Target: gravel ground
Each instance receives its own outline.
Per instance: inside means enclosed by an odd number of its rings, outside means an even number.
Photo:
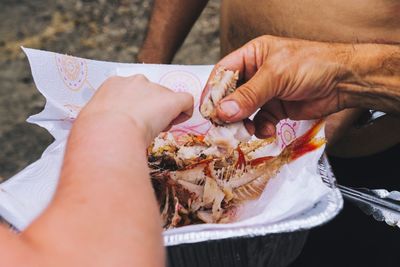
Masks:
[[[44,129],[24,122],[28,116],[40,112],[44,105],[44,99],[38,92],[33,83],[27,59],[20,49],[20,46],[42,49],[93,59],[126,62],[134,62],[145,33],[151,9],[152,1],[148,0],[83,0],[79,1],[65,0],[0,0],[0,152],[0,181],[11,176],[32,162],[39,158],[44,149],[52,142],[52,138]],[[175,58],[174,63],[185,64],[211,64],[216,62],[219,56],[218,21],[219,0],[211,0]]]

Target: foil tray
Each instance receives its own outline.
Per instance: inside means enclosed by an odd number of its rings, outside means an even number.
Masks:
[[[170,267],[226,267],[282,267],[287,266],[295,260],[301,252],[307,239],[308,230],[299,231],[275,234],[268,234],[264,236],[232,238],[172,246],[167,247],[168,257],[167,265]]]
[[[273,224],[243,227],[238,229],[204,231],[180,235],[170,235],[164,234],[164,241],[168,251],[167,265],[170,267],[183,267],[187,266],[196,267],[210,266],[211,267],[231,266],[240,267],[282,267],[287,266],[295,260],[301,252],[308,236],[309,229],[326,223],[335,217],[339,213],[343,206],[343,198],[336,184],[336,180],[326,155],[324,154],[319,161],[318,170],[324,183],[330,188],[330,192],[313,207],[300,214]]]
[[[329,193],[312,207],[304,212],[273,224],[242,227],[222,230],[218,229],[182,234],[172,234],[164,233],[164,241],[167,251],[167,263],[168,267],[199,266],[255,266],[272,267],[287,266],[297,258],[305,244],[309,229],[325,223],[334,218],[340,211],[343,205],[343,198],[336,184],[336,180],[333,174],[326,155],[323,155],[319,161],[318,169],[322,180],[330,189]],[[18,232],[16,228],[8,224],[13,231]]]
[[[265,225],[256,225],[237,228],[208,230],[181,234],[174,234],[164,233],[164,244],[167,246],[171,246],[179,244],[200,242],[204,241],[224,239],[228,238],[249,237],[262,236],[279,233],[287,233],[304,230],[307,230],[330,221],[332,219],[339,213],[343,206],[343,198],[336,184],[336,180],[326,155],[324,153],[319,161],[319,172],[324,183],[330,188],[330,192],[319,201],[311,208],[304,212],[276,223]]]
[[[209,230],[182,234],[174,234],[164,233],[164,244],[167,246],[171,246],[184,243],[190,243],[229,238],[246,237],[263,236],[263,235],[297,231],[302,230],[307,230],[330,221],[332,219],[339,213],[343,206],[343,200],[342,195],[336,183],[336,179],[333,173],[326,155],[324,153],[319,161],[318,170],[324,183],[330,188],[330,192],[325,196],[311,208],[302,213],[279,222],[272,224],[251,226],[238,228]],[[7,223],[4,219],[3,220],[0,215],[0,222]],[[8,225],[13,228],[11,224]]]

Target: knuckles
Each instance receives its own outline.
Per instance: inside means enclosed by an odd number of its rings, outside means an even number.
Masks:
[[[137,81],[142,81],[149,82],[148,78],[145,75],[141,74],[137,74],[133,75],[127,78],[129,79]]]
[[[109,77],[105,82],[105,83],[116,84],[114,83],[129,82],[149,82],[149,81],[145,75],[141,74],[137,74],[130,76],[126,77],[116,76]]]

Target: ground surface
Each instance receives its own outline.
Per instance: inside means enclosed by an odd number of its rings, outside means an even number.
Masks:
[[[25,122],[28,116],[39,112],[44,107],[44,99],[38,92],[33,83],[27,59],[19,47],[23,46],[47,50],[94,59],[125,62],[134,62],[145,32],[151,9],[152,1],[148,0],[96,0],[82,0],[78,1],[66,0],[0,0],[0,181],[9,177],[40,157],[43,150],[52,142],[52,138],[45,130]],[[183,64],[210,64],[215,63],[219,55],[218,26],[218,18],[219,0],[212,0],[209,4],[173,62]]]

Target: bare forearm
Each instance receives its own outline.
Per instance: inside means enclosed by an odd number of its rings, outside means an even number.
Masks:
[[[337,86],[341,95],[341,104],[344,107],[359,107],[373,109],[383,111],[394,114],[400,115],[400,47],[393,45],[363,44],[353,45],[351,58],[348,63],[351,74],[347,77]]]
[[[128,118],[116,116],[111,117],[105,116],[96,118],[79,118],[72,131],[67,149],[59,186],[53,202],[46,212],[23,234],[48,250],[46,255],[60,256],[64,253],[69,253],[69,261],[66,265],[76,263],[87,266],[160,266],[164,265],[164,259],[161,236],[161,224],[155,199],[148,174],[143,137]]]
[[[150,63],[170,63],[177,50],[181,45],[196,20],[199,16],[209,0],[155,0],[151,18],[149,23],[147,35],[137,59],[141,62]]]
[[[150,180],[147,164],[146,149],[155,136],[181,118],[181,114],[192,115],[193,99],[190,94],[173,92],[166,88],[151,82],[141,74],[128,77],[111,77],[104,82],[81,112],[70,133],[59,183],[56,193],[48,208],[20,236],[13,235],[0,226],[0,241],[0,266],[9,266],[164,266],[164,252],[161,233],[161,220],[154,193]]]

